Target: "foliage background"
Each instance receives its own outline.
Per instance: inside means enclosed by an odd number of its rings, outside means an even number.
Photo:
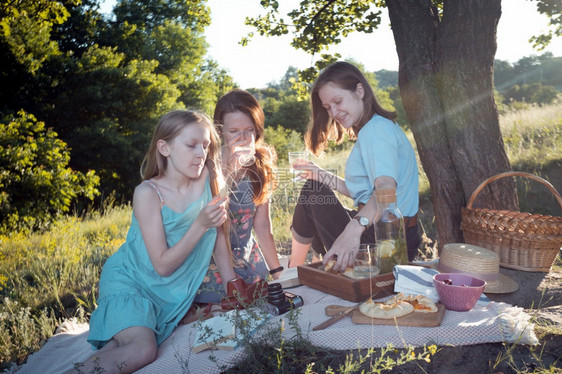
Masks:
[[[155,124],[160,116],[173,109],[184,108],[199,109],[211,114],[219,97],[237,84],[215,61],[205,58],[207,47],[203,33],[210,22],[210,12],[204,1],[119,0],[112,15],[101,14],[98,0],[65,0],[60,2],[23,0],[18,2],[1,1],[0,10],[0,50],[4,67],[0,73],[0,119],[3,130],[0,152],[0,230],[46,228],[59,215],[73,211],[79,214],[102,207],[107,199],[125,204],[131,200],[133,187],[140,182],[139,167]],[[544,105],[554,102],[562,88],[562,58],[546,53],[539,56],[528,56],[513,64],[497,60],[495,66],[496,101],[500,112],[533,104]],[[302,135],[306,130],[310,115],[309,105],[302,95],[303,84],[296,68],[290,67],[281,78],[264,89],[249,89],[260,101],[266,114],[266,140],[276,148],[280,163],[284,161],[289,150],[303,148]],[[398,112],[398,121],[406,130],[408,126],[397,86],[397,72],[384,70],[371,73],[355,62],[364,71],[383,107]]]

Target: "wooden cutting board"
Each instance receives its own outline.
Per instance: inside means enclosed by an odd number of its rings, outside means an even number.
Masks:
[[[352,322],[356,324],[362,324],[393,325],[419,327],[436,327],[440,325],[443,319],[445,312],[445,306],[437,302],[438,311],[433,313],[426,313],[414,312],[402,317],[394,319],[382,319],[372,318],[365,315],[358,310],[352,311]],[[351,308],[337,305],[331,305],[326,307],[326,315],[331,316]]]

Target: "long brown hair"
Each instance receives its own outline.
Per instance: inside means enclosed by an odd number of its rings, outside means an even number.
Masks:
[[[250,166],[246,168],[252,176],[251,182],[253,193],[253,200],[256,205],[264,203],[270,196],[274,188],[274,167],[276,159],[276,154],[275,150],[263,141],[265,116],[262,108],[256,98],[248,92],[240,89],[234,89],[221,97],[217,103],[214,114],[213,119],[218,132],[222,135],[222,126],[224,122],[224,118],[227,113],[240,112],[246,114],[252,121],[254,125],[256,135],[255,140],[255,153],[256,161]]]
[[[305,140],[308,148],[317,156],[323,152],[329,140],[335,140],[340,143],[343,138],[344,133],[348,132],[349,135],[356,136],[360,129],[376,114],[391,120],[396,119],[396,113],[388,111],[382,108],[378,102],[370,85],[365,77],[358,68],[347,62],[339,61],[328,66],[318,77],[313,86],[311,94],[311,106],[312,116],[308,131],[305,135]],[[356,91],[358,83],[362,85],[365,93],[363,98],[364,110],[361,118],[358,124],[347,130],[335,120],[330,117],[327,111],[322,105],[319,95],[319,91],[327,82],[332,82],[341,88],[352,92]]]

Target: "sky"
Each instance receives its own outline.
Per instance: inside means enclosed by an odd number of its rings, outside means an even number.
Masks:
[[[301,69],[311,66],[313,62],[311,56],[290,46],[291,36],[277,37],[253,37],[248,46],[243,47],[239,44],[240,40],[254,29],[243,24],[246,17],[255,17],[265,13],[258,0],[208,0],[207,4],[211,10],[211,24],[205,31],[206,40],[209,45],[207,56],[218,62],[219,66],[227,71],[241,88],[265,88],[268,83],[280,82],[290,65]],[[513,63],[526,56],[552,52],[554,56],[562,56],[562,38],[556,38],[546,50],[537,52],[528,41],[530,37],[546,30],[548,23],[547,17],[536,12],[536,4],[526,0],[502,0],[502,14],[498,26],[496,59],[505,60]],[[364,65],[366,71],[375,71],[383,69],[398,71],[398,59],[386,9],[383,9],[381,26],[371,34],[352,33],[329,52],[339,52],[343,59],[351,58]],[[297,6],[300,0],[281,0],[280,11],[285,13]],[[110,12],[115,0],[102,0],[102,11]]]

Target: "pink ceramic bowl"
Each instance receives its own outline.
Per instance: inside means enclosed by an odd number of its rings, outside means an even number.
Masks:
[[[433,276],[433,284],[440,298],[440,302],[444,305],[446,309],[456,311],[468,311],[472,309],[483,292],[486,282],[478,278],[473,277],[469,275],[460,273],[440,273]]]

